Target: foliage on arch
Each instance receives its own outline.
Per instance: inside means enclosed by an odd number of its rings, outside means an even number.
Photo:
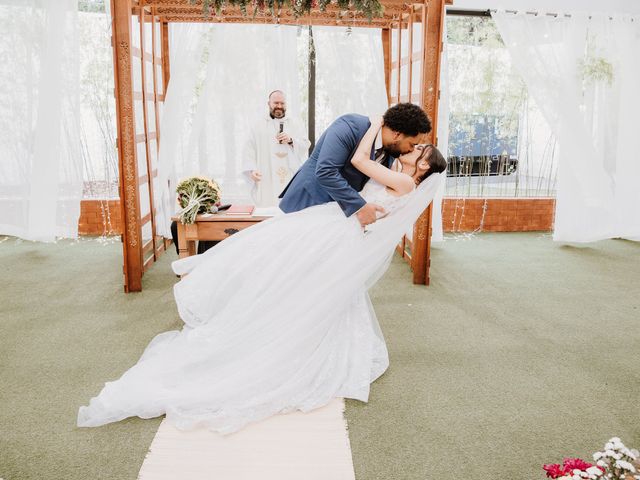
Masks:
[[[210,15],[214,10],[217,14],[226,6],[232,6],[239,7],[246,16],[250,11],[254,16],[259,12],[269,11],[272,15],[277,16],[281,9],[286,7],[291,9],[295,17],[299,17],[309,13],[313,9],[318,9],[323,11],[331,4],[337,5],[341,10],[359,13],[371,20],[375,17],[381,17],[383,12],[383,7],[379,0],[203,0],[203,14]],[[196,0],[191,0],[191,4],[195,4]]]

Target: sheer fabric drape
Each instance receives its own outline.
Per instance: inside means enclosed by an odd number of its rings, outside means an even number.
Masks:
[[[308,48],[307,32],[291,26],[255,25],[216,25],[211,26],[191,25],[171,25],[172,72],[161,122],[162,141],[160,145],[159,166],[160,188],[156,195],[156,205],[161,207],[158,222],[159,233],[169,237],[169,219],[175,208],[175,186],[178,179],[199,174],[208,175],[221,182],[224,199],[230,201],[244,201],[249,199],[249,188],[240,171],[242,152],[247,130],[255,117],[267,113],[266,99],[270,91],[281,88],[287,95],[288,113],[306,125],[305,106],[307,99],[307,56],[298,54]],[[316,127],[317,137],[336,118],[345,113],[382,114],[387,108],[380,29],[352,29],[348,35],[344,28],[313,27],[316,56]]]
[[[316,59],[316,139],[339,116],[348,113],[359,113],[365,115],[382,115],[388,106],[385,83],[384,64],[381,33],[380,29],[328,27],[313,27],[313,31]]]
[[[0,91],[0,233],[37,241],[54,241],[56,237],[77,237],[82,188],[82,166],[77,133],[79,116],[78,27],[77,0],[26,0],[21,2],[0,2],[0,25],[2,32],[0,39],[0,83],[3,87]]]
[[[210,26],[188,25],[172,25],[172,73],[161,123],[162,140],[160,145],[159,172],[162,186],[155,203],[163,205],[159,223],[159,233],[169,237],[169,218],[175,210],[175,186],[180,179],[194,175],[205,175],[214,178],[221,183],[225,201],[246,201],[249,197],[248,185],[241,174],[242,153],[250,126],[255,117],[268,113],[267,98],[269,93],[278,88],[287,94],[288,115],[300,115],[300,94],[298,84],[297,40],[296,27],[264,25],[231,25],[217,24]]]
[[[640,91],[637,87],[640,77],[640,18],[621,15],[588,14],[572,12],[570,16],[520,13],[516,14],[499,11],[492,15],[515,65],[558,140],[559,162],[554,240],[569,242],[587,242],[616,237],[640,240],[640,153],[636,144],[636,117],[640,107]]]

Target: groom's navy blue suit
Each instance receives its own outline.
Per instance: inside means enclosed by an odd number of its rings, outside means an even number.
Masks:
[[[364,206],[366,202],[358,193],[370,179],[351,165],[350,161],[355,152],[360,141],[370,126],[369,117],[356,114],[348,114],[340,117],[332,123],[319,139],[311,155],[298,171],[281,194],[279,208],[287,213],[298,211],[311,206],[336,201],[344,212],[346,216],[350,216]],[[388,166],[387,162],[392,162],[393,158],[387,155],[385,165]],[[372,147],[371,158],[374,159],[374,151]]]

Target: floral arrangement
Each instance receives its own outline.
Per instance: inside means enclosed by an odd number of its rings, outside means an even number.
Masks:
[[[177,186],[176,190],[178,197],[178,202],[181,208],[177,213],[182,224],[191,224],[195,222],[196,215],[200,213],[215,213],[219,204],[221,191],[219,185],[212,180],[204,177],[195,176],[181,181]]]
[[[312,8],[318,8],[323,12],[331,2],[335,4],[342,10],[360,12],[369,19],[382,16],[383,8],[379,0],[202,0],[204,14],[210,16],[212,8],[218,15],[226,5],[239,6],[243,14],[246,15],[248,8],[252,8],[254,17],[258,11],[263,12],[267,9],[273,16],[277,16],[277,12],[282,8],[286,6],[290,7],[293,13],[296,18],[309,13]],[[191,0],[192,5],[196,3],[196,0]]]
[[[637,450],[629,450],[618,437],[613,437],[606,443],[603,450],[593,454],[595,465],[578,458],[565,458],[562,465],[558,464],[544,464],[543,468],[548,478],[563,480],[581,480],[585,479],[594,480],[598,479],[607,480],[640,480],[640,456]]]

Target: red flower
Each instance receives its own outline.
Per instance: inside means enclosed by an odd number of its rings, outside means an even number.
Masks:
[[[563,462],[564,468],[570,472],[576,469],[583,471],[593,466],[591,463],[586,462],[581,459],[577,458],[565,458]]]
[[[542,466],[546,473],[547,477],[555,479],[564,475],[571,472],[566,468],[566,464],[564,468],[558,464],[546,464]]]

